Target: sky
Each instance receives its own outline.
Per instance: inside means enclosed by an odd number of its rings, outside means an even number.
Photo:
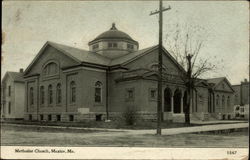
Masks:
[[[88,50],[88,42],[92,40],[101,33],[110,29],[112,23],[116,23],[117,29],[127,33],[135,40],[139,42],[140,49],[152,46],[158,44],[158,15],[153,16],[149,16],[149,13],[158,9],[158,1],[80,1],[74,1],[70,2],[62,1],[39,1],[35,2],[29,1],[2,1],[2,34],[3,32],[1,71],[2,71],[1,80],[6,71],[19,71],[19,68],[26,68],[46,42],[50,41]],[[171,6],[171,10],[164,12],[163,19],[163,39],[168,30],[168,26],[172,24],[189,24],[202,27],[207,31],[209,38],[202,50],[202,56],[206,58],[217,57],[211,60],[218,66],[217,69],[205,76],[206,78],[221,77],[227,77],[231,84],[238,84],[246,78],[249,79],[249,13],[247,1],[202,1],[164,1],[162,5],[166,7]],[[162,44],[167,48],[166,44]]]

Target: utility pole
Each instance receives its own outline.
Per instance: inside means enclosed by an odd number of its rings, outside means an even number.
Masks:
[[[157,135],[161,135],[161,131],[162,111],[162,26],[163,12],[171,9],[170,6],[167,8],[162,7],[162,0],[159,0],[159,8],[158,12],[157,10],[153,12],[150,13],[150,16],[155,14],[159,14],[159,37],[158,60],[158,92],[157,114]]]

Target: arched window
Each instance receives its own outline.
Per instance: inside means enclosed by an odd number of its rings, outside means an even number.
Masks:
[[[34,94],[33,87],[30,88],[30,94],[29,92],[30,98],[30,105],[33,105],[34,103]]]
[[[222,99],[222,107],[224,110],[225,106],[225,96],[223,94]]]
[[[53,103],[53,94],[52,85],[49,85],[48,88],[48,103],[51,104]]]
[[[229,108],[230,104],[230,96],[228,96],[227,101],[227,105]]]
[[[44,86],[41,86],[40,89],[40,104],[44,104],[44,97],[45,93],[44,90]]]
[[[74,81],[73,80],[70,84],[70,101],[71,103],[75,103],[76,101],[76,85]]]
[[[59,69],[58,65],[54,62],[51,62],[49,63],[44,67],[43,72],[44,77],[45,76],[49,76],[58,74]]]
[[[220,98],[218,94],[216,97],[216,105],[219,106],[219,102]]]
[[[102,100],[102,83],[98,81],[98,82],[95,83],[95,102],[100,103]]]
[[[59,84],[61,83],[57,84],[56,96],[56,100],[57,104],[61,104],[62,97],[61,88],[61,84]]]

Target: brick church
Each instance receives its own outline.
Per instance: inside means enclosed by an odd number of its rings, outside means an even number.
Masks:
[[[121,116],[123,112],[129,109],[134,110],[140,119],[151,120],[156,119],[157,105],[157,79],[158,57],[158,45],[143,49],[139,49],[139,43],[127,34],[117,29],[114,23],[109,30],[101,34],[88,43],[89,51],[51,42],[47,42],[42,48],[24,72],[25,92],[25,109],[24,119],[29,120],[54,121],[73,121],[96,120],[102,120],[106,119],[108,114],[110,119],[114,119]],[[213,119],[228,119],[232,118],[233,110],[233,90],[229,81],[225,77],[212,79],[200,80],[196,85],[196,89],[192,94],[192,101],[190,111],[192,119],[206,120]],[[186,89],[181,77],[186,72],[168,52],[165,48],[163,54],[163,100],[162,107],[164,120],[180,121],[184,121],[184,115],[183,110],[186,100]]]

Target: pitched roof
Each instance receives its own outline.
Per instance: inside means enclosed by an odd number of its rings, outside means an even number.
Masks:
[[[7,71],[2,81],[4,81],[7,75],[9,75],[11,79],[15,82],[24,82],[23,75],[23,73],[17,72],[13,72]]]
[[[234,92],[234,89],[233,89],[231,84],[227,79],[226,77],[220,77],[216,78],[206,79],[208,83],[213,84],[212,88],[213,87],[214,88],[218,85],[223,81],[225,80],[228,85],[233,92]]]
[[[70,56],[82,62],[86,62],[98,64],[104,65],[108,65],[109,64],[111,60],[99,54],[92,52],[77,48],[72,47],[65,45],[60,44],[53,42],[49,42],[51,41],[47,42],[52,46]]]
[[[128,54],[124,55],[118,58],[112,60],[108,58],[94,52],[87,51],[82,49],[72,47],[65,45],[64,45],[49,41],[48,43],[52,46],[68,55],[73,57],[82,62],[87,62],[104,65],[108,65],[111,66],[121,64],[126,62],[138,56],[139,56],[153,48],[157,46],[154,46],[150,47]]]
[[[45,44],[30,64],[27,68],[24,73],[25,74],[30,70],[34,63],[38,60],[40,56],[48,45],[52,46],[53,47],[74,60],[79,64],[83,62],[107,66],[122,65],[130,62],[145,55],[158,48],[158,45],[157,45],[140,50],[130,53],[127,54],[113,60],[101,55],[94,52],[72,47],[66,45],[55,43],[56,42],[47,41]],[[185,72],[185,71],[166,50],[166,49],[163,48],[164,52],[164,54],[168,56],[177,66],[179,68],[183,71]]]
[[[226,78],[224,77],[220,77],[216,78],[206,79],[208,83],[212,83],[216,86],[217,85]]]
[[[158,46],[151,46],[153,47],[144,48],[146,49],[139,50],[135,52],[127,54],[118,58],[112,60],[110,64],[111,66],[113,65],[122,64],[130,60],[134,60],[133,59],[138,57],[151,50],[152,49],[153,49]]]
[[[23,75],[23,73],[17,72],[8,72],[10,76],[11,77],[12,77],[14,81],[17,81],[24,82]]]

